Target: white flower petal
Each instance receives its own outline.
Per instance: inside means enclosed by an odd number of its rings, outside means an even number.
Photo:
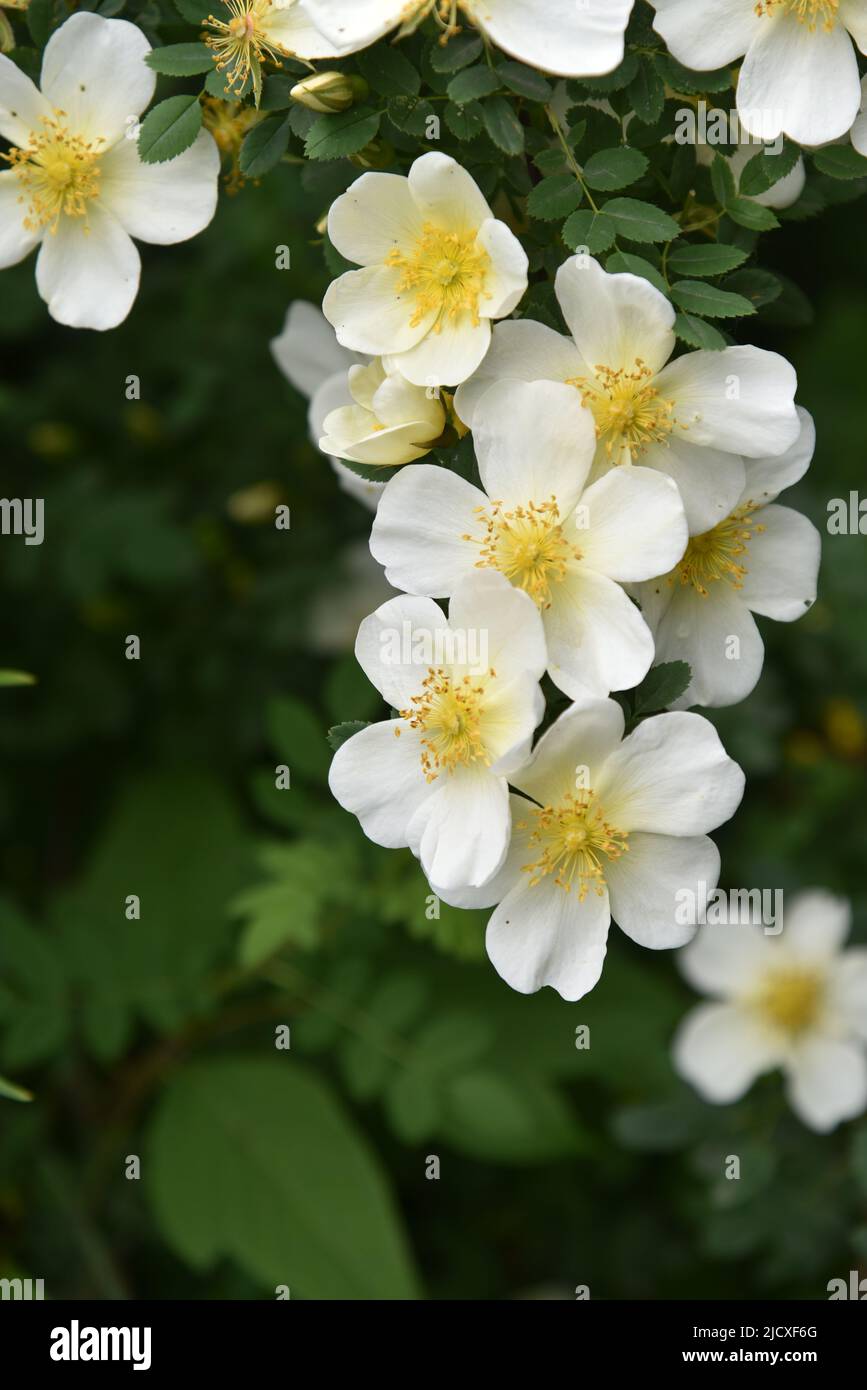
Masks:
[[[681,836],[704,834],[724,823],[735,812],[744,792],[744,775],[739,766],[728,757],[713,724],[699,715],[686,712],[668,712],[646,719],[630,734],[606,762],[598,790],[608,820],[622,831],[644,831],[657,834]]]
[[[691,1011],[682,1022],[673,1042],[672,1058],[676,1071],[694,1086],[705,1099],[716,1104],[730,1103],[744,1095],[760,1075],[779,1065],[781,1061],[778,1042],[748,1011],[736,1005],[725,1003],[702,1004]]]
[[[612,699],[586,698],[571,706],[560,715],[540,739],[528,764],[513,780],[519,789],[541,805],[558,806],[580,785],[582,789],[594,788],[607,758],[619,746],[623,735],[624,717],[621,706]],[[586,777],[579,778],[579,769],[586,769]]]
[[[821,539],[818,531],[808,519],[792,509],[773,504],[759,511],[755,519],[765,529],[761,532],[756,531],[749,545],[748,567],[740,594],[750,610],[779,621],[793,621],[802,616],[815,601],[821,550]]]
[[[339,374],[345,376],[350,366],[359,363],[359,356],[338,344],[333,328],[316,305],[297,299],[290,305],[280,334],[271,340],[270,347],[277,365],[295,389],[312,398],[319,388]],[[346,399],[329,406],[321,416],[320,425],[328,411],[338,404],[346,404],[349,398],[347,389]],[[317,425],[317,437],[322,431]]]
[[[494,876],[479,888],[462,885],[448,890],[431,880],[431,889],[441,900],[453,906],[465,909],[488,908],[498,904],[526,875],[522,869],[528,858],[528,831],[519,829],[518,824],[526,813],[528,804],[525,798],[510,793],[509,799],[512,829],[510,845],[503,863]]]
[[[651,444],[640,457],[641,464],[664,473],[674,481],[680,493],[690,535],[702,534],[727,517],[734,509],[742,495],[745,476],[744,462],[739,455],[689,443],[687,435],[676,430],[667,445]]]
[[[700,595],[691,585],[682,585],[676,578],[671,585],[669,600],[657,623],[652,621],[653,604],[645,610],[645,597],[654,582],[641,586],[638,597],[652,630],[656,647],[656,663],[685,660],[691,667],[691,683],[674,704],[675,709],[685,709],[695,704],[711,707],[729,706],[745,699],[754,688],[761,674],[765,652],[761,636],[740,592],[724,581],[710,584],[707,596]],[[669,585],[669,580],[659,580],[658,585]]]
[[[654,28],[663,38],[674,57],[685,66],[699,70],[708,70],[726,66],[745,53],[764,22],[756,12],[755,0],[650,0],[656,11]]]
[[[763,506],[775,500],[779,493],[798,482],[807,471],[814,454],[816,438],[815,425],[811,416],[803,407],[797,407],[798,418],[801,424],[800,434],[794,444],[781,455],[749,460],[746,466],[744,489],[739,501],[743,503],[750,502]]]
[[[699,883],[714,888],[719,875],[720,855],[713,841],[704,836],[676,838],[660,835],[638,833],[629,835],[627,851],[618,859],[610,859],[604,867],[614,921],[637,944],[653,949],[664,949],[682,946],[695,935],[695,923],[679,921],[680,894],[687,890],[697,896]]]
[[[467,310],[454,317],[441,317],[417,344],[406,349],[393,348],[387,360],[388,368],[395,367],[411,382],[420,386],[451,386],[463,381],[475,371],[487,352],[491,337],[491,322],[484,317],[476,324]]]
[[[354,50],[350,47],[335,44],[318,29],[307,13],[304,5],[293,0],[277,0],[266,13],[264,21],[260,26],[263,32],[288,53],[304,60],[339,57]]]
[[[140,258],[134,243],[115,217],[96,203],[90,202],[86,219],[61,217],[55,234],[48,233],[42,241],[36,267],[37,288],[55,321],[71,327],[104,330],[114,328],[126,318],[137,295],[140,273]]]
[[[862,0],[840,0],[839,9],[839,17],[842,24],[849,30],[862,53],[867,54],[867,11]]]
[[[19,200],[22,189],[14,170],[0,172],[0,270],[17,264],[29,254],[41,239],[42,230],[35,232],[27,230],[24,226],[23,220],[26,215],[26,208]]]
[[[534,887],[530,886],[529,877],[525,874],[523,879],[499,904],[488,923],[486,945],[489,958],[500,976],[514,989],[523,994],[533,993],[547,985],[553,988],[566,1000],[575,1001],[589,992],[600,979],[606,949],[610,917],[607,894],[599,896],[590,891],[582,904],[575,893],[566,893],[547,877]]]
[[[487,769],[459,767],[452,774],[441,774],[432,785],[430,794],[416,809],[407,831],[410,846],[419,859],[426,875],[446,891],[462,886],[479,887],[487,883],[502,865],[509,845],[511,825],[508,785],[504,778],[494,776]]]
[[[800,892],[785,905],[783,930],[779,939],[789,953],[805,961],[825,963],[836,957],[849,934],[851,922],[851,907],[847,900],[822,889],[811,889]]]
[[[14,145],[27,146],[32,132],[40,133],[44,118],[52,116],[52,107],[29,77],[4,54],[0,54],[0,136]]]
[[[345,273],[330,284],[323,300],[323,312],[334,328],[339,343],[355,351],[377,356],[388,354],[402,354],[424,339],[437,315],[433,312],[416,324],[412,323],[414,312],[412,303],[403,295],[399,294],[400,272],[395,268],[379,265]]]
[[[406,13],[406,0],[304,0],[304,5],[315,25],[327,37],[346,52],[366,48],[399,24]]]
[[[504,222],[489,218],[480,228],[476,243],[488,253],[491,263],[485,280],[485,292],[479,303],[479,312],[484,318],[495,319],[505,317],[515,309],[526,291],[528,283],[528,257],[521,244]]]
[[[640,611],[619,585],[604,576],[582,565],[569,571],[563,582],[552,584],[550,606],[543,613],[548,648],[549,672],[556,685],[574,700],[586,695],[607,696],[611,691],[630,688],[638,684],[650,668],[654,655],[653,639]]]
[[[434,596],[448,596],[463,576],[474,570],[479,553],[478,548],[463,540],[463,535],[479,533],[477,508],[487,506],[485,494],[449,470],[427,463],[398,473],[387,485],[371,533],[371,552],[385,568],[389,583],[410,593],[420,592]]]
[[[655,382],[662,398],[674,400],[677,424],[688,429],[687,442],[755,458],[786,451],[798,438],[802,427],[793,404],[797,381],[794,369],[781,355],[750,346],[735,346],[716,351],[701,350],[687,354],[666,365]]]
[[[533,601],[496,571],[485,569],[472,571],[461,579],[453,591],[449,606],[449,623],[453,631],[469,634],[476,632],[481,640],[480,650],[484,667],[496,671],[498,680],[507,683],[526,675],[540,681],[546,667],[547,655],[542,619]],[[468,661],[466,669],[473,670],[472,663]]]
[[[613,470],[593,484],[582,496],[581,505],[587,508],[589,523],[587,529],[574,532],[584,565],[620,583],[639,581],[667,573],[683,555],[688,538],[685,514],[678,489],[671,479],[651,469],[626,465]]]
[[[501,380],[535,381],[544,380],[563,382],[582,375],[586,367],[571,339],[534,320],[527,319],[496,324],[494,328],[490,348],[480,367],[471,378],[460,386],[455,397],[455,408],[461,420],[472,428],[477,403],[491,386]]]
[[[467,232],[480,229],[482,224],[493,217],[491,210],[475,181],[466,169],[451,157],[433,150],[414,161],[408,176],[409,188],[422,220],[453,230]]]
[[[346,192],[338,197],[331,206],[328,219],[329,238],[342,256],[362,266],[382,264],[393,250],[410,250],[422,235],[424,219],[419,213],[406,177],[380,172],[367,172],[354,182]]]
[[[441,609],[429,598],[400,595],[382,605],[362,622],[357,637],[355,650],[356,658],[370,681],[393,708],[400,710],[408,707],[413,696],[419,693],[431,663],[423,657],[434,650],[438,635],[444,650],[448,650],[449,625]]]
[[[412,463],[429,453],[429,446],[418,447],[417,443],[426,433],[427,428],[424,422],[417,421],[385,428],[375,426],[373,417],[356,407],[345,407],[332,412],[325,421],[323,434],[317,445],[323,452],[337,459],[345,459],[372,466],[391,467]],[[363,415],[359,428],[353,427]]]
[[[672,327],[676,313],[669,301],[645,279],[628,273],[609,274],[591,257],[575,256],[566,261],[556,273],[556,292],[564,317],[589,374],[600,365],[615,369],[633,370],[638,359],[655,374],[668,360],[676,342]]]
[[[763,23],[746,53],[737,88],[737,109],[741,122],[748,131],[769,142],[782,132],[802,145],[817,146],[847,135],[857,115],[860,102],[860,82],[856,55],[846,28],[838,24],[828,31],[820,20],[814,27],[800,21],[795,14],[781,14]]]
[[[139,157],[136,142],[122,139],[101,161],[100,199],[132,237],[148,243],[167,245],[184,241],[198,234],[210,223],[216,210],[220,160],[218,148],[211,134],[202,129],[192,145],[175,159],[159,164],[145,164]]]
[[[534,502],[538,505],[556,497],[561,522],[566,520],[578,501],[594,457],[596,440],[592,414],[583,406],[578,392],[563,384],[538,380],[532,383],[504,382],[491,386],[474,411],[473,439],[481,478],[489,497],[503,503],[506,509]]]
[[[693,940],[677,958],[685,977],[696,990],[722,999],[746,995],[754,991],[757,978],[766,970],[772,945],[758,926],[749,922],[734,924],[702,925]],[[707,881],[708,894],[715,888],[715,881]]]
[[[854,1118],[867,1107],[867,1059],[862,1046],[829,1038],[807,1037],[786,1064],[788,1098],[793,1109],[807,1126],[821,1133],[827,1133],[842,1121]]]
[[[420,740],[404,725],[400,738],[394,735],[400,721],[390,720],[370,725],[351,737],[336,751],[329,774],[329,788],[339,804],[357,817],[367,837],[375,843],[388,848],[400,848],[408,845],[407,828],[415,813],[431,792],[422,770]]]
[[[64,120],[71,131],[90,141],[101,138],[108,148],[129,130],[129,118],[137,118],[150,102],[155,91],[156,75],[143,61],[152,48],[144,33],[132,23],[118,19],[106,19],[94,13],[78,12],[67,19],[51,36],[44,51],[41,75],[41,89],[51,106],[64,111]]]
[[[324,422],[333,411],[352,404],[352,398],[349,391],[347,374],[344,370],[326,380],[317,388],[310,401],[308,412],[308,422],[311,439],[318,449],[320,439],[324,432]]]
[[[506,52],[527,64],[557,75],[572,76],[591,76],[609,73],[621,63],[624,52],[624,33],[632,7],[633,0],[558,0],[490,0],[480,9],[478,20],[491,40]]]
[[[846,1033],[867,1043],[867,948],[857,948],[844,952],[831,966],[829,983],[831,1015]]]

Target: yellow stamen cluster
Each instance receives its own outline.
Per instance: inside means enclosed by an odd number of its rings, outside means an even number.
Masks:
[[[205,42],[215,55],[216,69],[227,72],[226,84],[228,88],[241,92],[251,75],[261,83],[260,63],[267,59],[282,67],[280,59],[287,51],[267,35],[267,20],[273,8],[272,0],[224,0],[231,17],[227,20],[221,20],[212,15],[208,15],[207,24],[216,33],[205,36]]]
[[[461,539],[480,546],[480,557],[476,568],[495,568],[513,584],[527,592],[540,608],[549,608],[551,600],[551,584],[563,581],[571,560],[581,560],[580,551],[569,544],[563,532],[556,500],[553,496],[549,501],[538,503],[531,501],[510,511],[504,511],[501,502],[492,502],[490,514],[482,507],[475,508],[485,532],[480,539],[466,534]]]
[[[235,194],[243,187],[245,180],[240,170],[238,159],[242,143],[249,130],[263,118],[254,108],[232,101],[227,101],[207,96],[203,102],[203,123],[213,136],[222,156],[230,164],[225,176],[226,190],[229,195]]]
[[[532,829],[528,843],[538,853],[535,859],[521,868],[530,875],[530,886],[536,886],[547,876],[554,875],[554,883],[566,892],[576,891],[579,902],[583,902],[590,887],[599,897],[605,893],[605,861],[619,859],[628,849],[628,835],[605,822],[603,810],[590,790],[567,794],[565,801],[557,807],[532,808],[532,821],[517,822],[518,830]]]
[[[792,1036],[796,1036],[809,1029],[816,1023],[822,1005],[823,983],[819,973],[801,966],[790,966],[771,972],[754,998],[755,1006],[765,1019]]]
[[[690,538],[685,554],[671,578],[678,577],[682,585],[691,585],[703,598],[708,596],[708,584],[724,579],[737,590],[742,587],[748,569],[739,559],[747,553],[749,542],[766,527],[749,521],[755,507],[749,504],[737,510],[711,530]]]
[[[386,258],[386,264],[402,272],[396,292],[413,295],[416,308],[410,321],[415,327],[431,314],[437,315],[434,331],[439,332],[445,320],[457,318],[466,313],[470,315],[474,325],[479,325],[479,300],[489,297],[485,289],[491,260],[486,250],[478,244],[476,231],[454,232],[426,223],[421,236],[409,256],[396,248]]]
[[[674,402],[663,399],[653,384],[653,373],[640,358],[635,358],[635,370],[617,369],[602,365],[595,366],[595,379],[575,378],[568,382],[580,391],[583,402],[592,412],[595,420],[597,438],[604,443],[607,456],[614,464],[634,461],[650,443],[666,443],[676,423],[673,417]]]
[[[18,201],[27,205],[24,227],[34,233],[44,227],[55,234],[62,216],[86,218],[88,203],[99,195],[101,141],[87,142],[82,137],[70,133],[64,123],[65,112],[56,109],[53,116],[42,118],[43,133],[32,134],[28,146],[20,148],[13,146],[9,152],[0,156],[11,165],[22,188]]]
[[[412,698],[410,708],[399,712],[412,728],[423,732],[421,761],[426,780],[431,783],[443,770],[451,774],[457,766],[490,765],[490,759],[485,748],[481,726],[484,710],[485,678],[475,684],[468,674],[457,680],[441,668],[430,668],[420,694]],[[496,674],[492,669],[487,675],[493,679]]]
[[[470,8],[463,0],[409,0],[401,17],[401,26],[398,33],[399,38],[412,34],[426,18],[432,17],[441,31],[438,43],[444,46],[448,40],[461,32],[461,27],[457,22],[457,13],[459,9]]]
[[[759,0],[754,9],[759,16],[777,13],[791,14],[801,23],[805,24],[812,33],[821,25],[827,31],[833,30],[837,21],[839,8],[839,0]]]

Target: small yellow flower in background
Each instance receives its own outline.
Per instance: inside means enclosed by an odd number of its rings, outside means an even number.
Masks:
[[[849,759],[856,759],[862,756],[867,748],[867,728],[858,707],[846,698],[834,698],[827,701],[823,711],[823,723],[825,732],[832,749],[839,756]]]
[[[203,102],[203,124],[212,134],[222,157],[224,165],[228,166],[224,176],[226,191],[229,195],[234,195],[243,187],[246,181],[240,169],[239,160],[240,150],[246,135],[263,117],[257,110],[234,101],[227,101],[207,96]]]

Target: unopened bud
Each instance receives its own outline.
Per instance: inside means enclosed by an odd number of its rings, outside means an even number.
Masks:
[[[348,109],[359,99],[367,95],[368,85],[363,78],[334,71],[317,74],[300,82],[293,87],[290,94],[293,100],[318,113],[334,113]]]

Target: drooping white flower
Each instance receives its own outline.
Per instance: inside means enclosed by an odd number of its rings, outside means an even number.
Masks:
[[[201,24],[206,24],[205,43],[213,50],[216,66],[225,76],[226,86],[240,93],[251,78],[258,102],[262,84],[261,65],[264,60],[280,66],[281,57],[296,57],[305,60],[338,57],[349,51],[334,44],[315,26],[300,0],[223,0],[227,17],[210,15],[206,0],[202,0]]]
[[[411,32],[426,16],[433,15],[443,31],[444,41],[459,30],[462,19],[479,28],[494,44],[525,63],[551,73],[566,76],[595,76],[613,71],[623,59],[625,31],[634,0],[302,0],[313,20],[324,34],[351,51],[366,47],[401,25],[401,33]]]
[[[356,815],[369,839],[391,848],[410,846],[430,878],[449,887],[483,884],[500,868],[510,836],[508,777],[527,760],[533,733],[544,713],[544,700],[538,683],[547,662],[541,620],[531,600],[494,573],[475,573],[452,594],[448,619],[431,599],[401,596],[386,603],[361,624],[356,645],[358,663],[400,717],[368,726],[341,745],[333,761],[328,784],[342,806]]]
[[[743,1096],[761,1074],[781,1067],[790,1105],[806,1126],[823,1133],[867,1108],[867,948],[840,950],[850,930],[849,903],[817,888],[797,895],[785,913],[782,932],[767,936],[757,924],[705,925],[679,958],[685,975],[695,988],[716,1000],[693,1009],[683,1021],[673,1044],[675,1068],[711,1103],[729,1103]]]
[[[170,162],[147,165],[140,160],[134,136],[136,120],[153,96],[156,77],[144,61],[151,48],[143,33],[130,22],[77,12],[54,32],[44,50],[40,89],[5,56],[0,56],[0,134],[13,146],[3,158],[11,166],[0,175],[0,269],[19,263],[37,246],[36,285],[53,318],[67,326],[103,330],[115,327],[126,318],[139,289],[140,257],[132,239],[163,245],[187,240],[207,227],[216,209],[220,159],[211,134],[202,130],[191,147]]]
[[[397,371],[386,372],[380,359],[376,359],[369,366],[355,365],[349,368],[348,385],[353,404],[336,408],[326,416],[319,447],[330,456],[382,467],[402,465],[422,458],[442,433],[446,422],[446,414],[438,392],[411,384]]]
[[[591,257],[574,256],[561,266],[556,277],[557,297],[572,339],[530,319],[497,325],[491,348],[480,369],[456,394],[455,407],[461,419],[472,428],[478,403],[496,380],[556,380],[573,386],[595,417],[598,442],[593,479],[619,464],[631,462],[669,474],[680,488],[691,534],[704,532],[728,515],[744,490],[743,458],[780,454],[797,440],[800,427],[794,403],[795,370],[778,354],[749,346],[691,352],[669,361],[675,346],[674,310],[667,298],[640,276],[608,273]]]
[[[335,409],[352,406],[353,400],[349,391],[348,374],[353,365],[367,365],[369,358],[348,351],[337,342],[333,329],[317,307],[299,299],[289,306],[281,333],[270,341],[271,350],[278,367],[294,388],[309,399],[308,424],[311,440],[318,449],[324,433],[325,420]],[[343,490],[372,510],[376,509],[385,484],[365,480],[332,456],[330,461]]]
[[[548,984],[567,1000],[577,1000],[593,988],[601,975],[611,917],[638,944],[655,949],[684,945],[695,929],[680,922],[679,892],[717,884],[719,853],[707,833],[731,817],[743,794],[744,774],[726,754],[712,725],[698,714],[666,713],[643,721],[625,740],[622,708],[612,700],[589,700],[571,706],[540,739],[528,764],[510,780],[525,795],[512,797],[512,842],[501,870],[482,889],[444,890],[433,875],[430,884],[442,899],[459,907],[497,906],[487,926],[486,943],[489,957],[502,978],[520,993],[531,993]]]
[[[452,385],[465,380],[479,365],[490,344],[492,319],[511,314],[527,287],[528,259],[519,242],[506,225],[495,218],[471,175],[449,156],[431,151],[415,161],[407,177],[379,172],[366,172],[330,207],[328,233],[339,253],[364,268],[346,273],[330,284],[323,303],[324,314],[335,328],[339,342],[354,351],[387,357],[386,368],[395,368],[412,383],[422,386]]]
[[[468,574],[495,569],[530,596],[541,611],[548,648],[548,668],[554,682],[573,698],[589,692],[598,696],[639,684],[654,658],[653,640],[639,611],[620,585],[642,575],[657,575],[682,557],[687,541],[686,521],[679,493],[672,480],[650,469],[629,466],[613,470],[585,489],[596,449],[594,421],[577,392],[561,382],[501,382],[487,391],[473,414],[474,443],[484,491],[444,468],[421,463],[396,475],[385,489],[371,535],[371,550],[396,588],[432,596],[450,595]]]
[[[853,125],[859,106],[859,74],[854,42],[862,53],[867,52],[867,7],[862,0],[650,0],[656,11],[654,26],[678,61],[693,69],[704,70],[727,66],[743,56],[737,87],[737,108],[741,123],[752,134],[769,141],[783,132],[802,145],[817,146],[844,136]]]
[[[863,156],[867,157],[867,75],[861,79],[861,91],[859,112],[850,132],[851,141],[855,149]]]
[[[801,410],[802,430],[798,442],[782,456],[746,462],[746,487],[730,515],[710,531],[692,537],[681,561],[668,576],[635,586],[634,592],[655,640],[657,662],[684,660],[691,666],[691,684],[675,704],[676,709],[693,705],[726,706],[744,699],[756,685],[762,670],[764,646],[752,613],[788,623],[801,617],[815,600],[821,545],[819,533],[805,516],[787,507],[773,505],[778,493],[804,475],[814,452],[815,431],[811,417]]]

